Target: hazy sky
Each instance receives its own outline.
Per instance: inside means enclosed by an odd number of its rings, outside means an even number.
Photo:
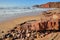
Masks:
[[[18,6],[19,7],[30,6],[38,4],[43,4],[49,2],[60,2],[60,0],[0,0],[0,7],[13,7]]]

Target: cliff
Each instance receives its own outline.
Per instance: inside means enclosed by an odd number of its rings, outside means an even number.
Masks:
[[[35,5],[32,7],[44,8],[60,8],[60,2],[48,2],[48,3],[40,5]]]

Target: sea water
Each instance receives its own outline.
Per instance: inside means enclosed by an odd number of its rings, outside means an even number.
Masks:
[[[28,16],[39,15],[41,13],[39,12],[50,10],[54,9],[52,8],[28,8],[30,9],[26,8],[0,8],[0,22],[11,19],[19,17]]]

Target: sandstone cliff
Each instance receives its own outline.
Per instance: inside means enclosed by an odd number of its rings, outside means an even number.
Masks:
[[[48,2],[48,3],[40,5],[35,5],[32,7],[44,8],[60,8],[60,2]]]

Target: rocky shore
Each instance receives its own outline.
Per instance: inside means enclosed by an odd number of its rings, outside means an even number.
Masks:
[[[7,24],[6,23],[3,23],[6,24],[5,26],[9,23],[9,25],[11,25],[11,23],[12,23],[13,26],[8,26],[6,27],[7,28],[7,27],[11,27],[13,29],[7,30],[6,34],[5,31],[0,32],[3,34],[0,38],[0,40],[54,40],[54,39],[59,40],[59,37],[60,35],[59,34],[60,32],[56,30],[60,30],[60,11],[59,11],[60,9],[50,10],[49,11],[44,11],[44,12],[42,12],[43,13],[35,17],[33,16],[32,17],[31,16],[27,18],[25,17],[26,20],[23,20],[24,19],[20,20],[21,18],[19,20],[13,21],[11,22],[11,21],[9,22]],[[3,24],[0,24],[0,27],[1,27],[1,25],[4,26]],[[15,26],[13,25],[15,23],[16,23]],[[14,22],[13,24],[12,22]],[[51,35],[53,35],[52,37]],[[31,19],[31,18],[33,18]],[[17,22],[17,21],[19,21]],[[20,23],[20,22],[22,22]],[[49,30],[51,30],[49,31]],[[14,26],[14,27],[13,27]],[[47,31],[46,30],[47,30]],[[5,33],[5,34],[4,33]],[[54,35],[53,35],[54,34]],[[48,38],[48,39],[47,39]]]

